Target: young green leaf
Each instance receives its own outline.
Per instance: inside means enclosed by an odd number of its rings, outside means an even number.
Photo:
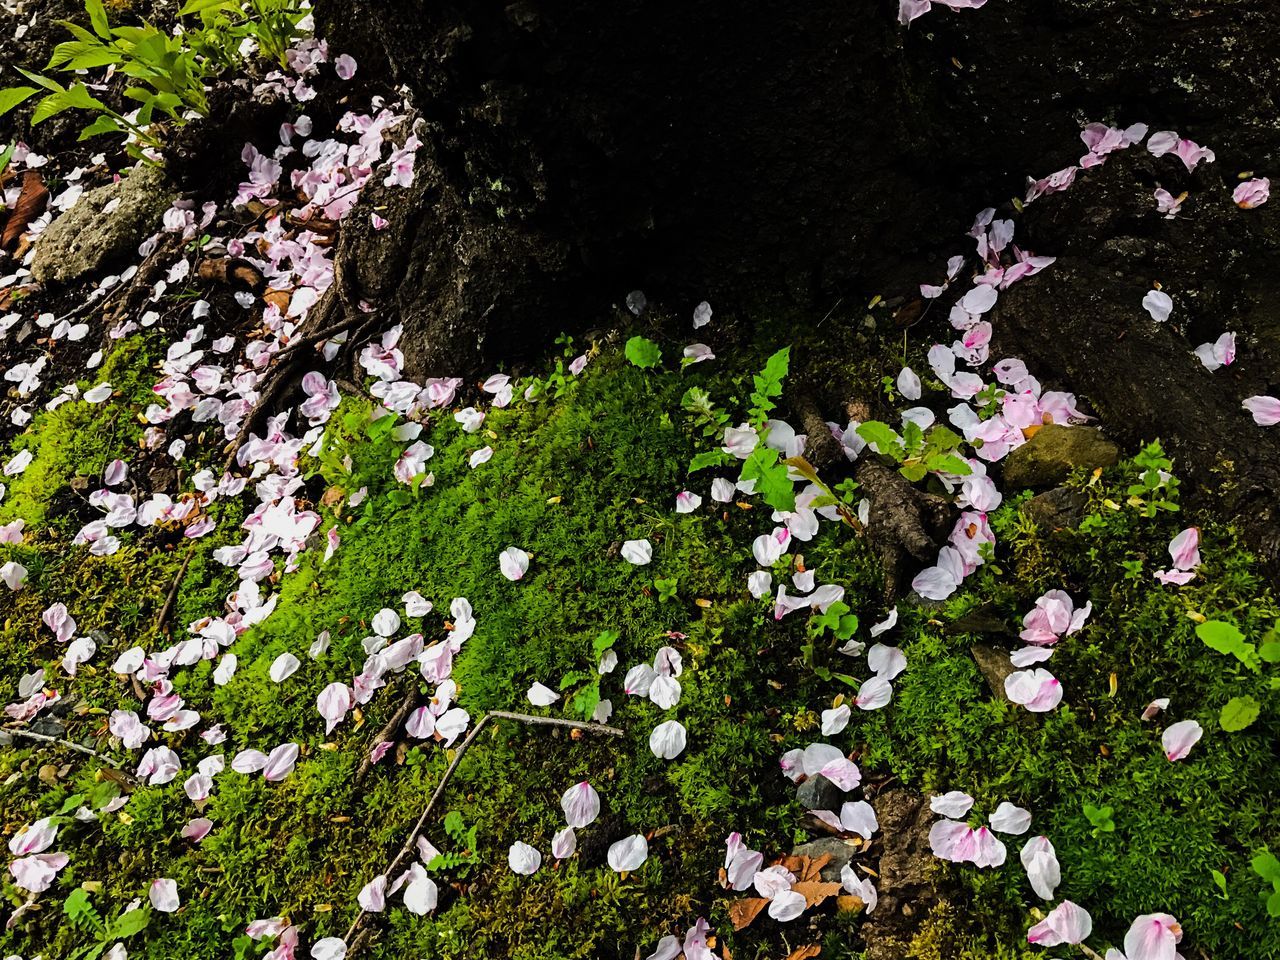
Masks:
[[[858,426],[855,432],[865,441],[874,447],[877,452],[891,457],[900,462],[904,458],[903,439],[891,428],[887,424],[877,421],[866,421]]]

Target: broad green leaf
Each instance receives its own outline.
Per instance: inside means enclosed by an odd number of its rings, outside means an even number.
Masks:
[[[865,441],[870,444],[880,453],[891,456],[900,462],[903,458],[902,448],[903,444],[902,438],[891,428],[887,424],[877,421],[868,421],[859,425],[855,432]]]
[[[64,42],[56,46],[47,68],[59,67],[69,71],[95,68],[120,63],[121,57],[119,52],[98,42],[88,42],[78,40]]]
[[[932,472],[941,472],[961,476],[966,476],[972,474],[972,469],[966,461],[953,454],[935,454],[928,457],[925,462],[927,469]]]
[[[902,466],[900,469],[901,474],[908,480],[914,483],[923,480],[927,473],[925,466],[919,463],[909,463]]]
[[[1251,868],[1259,876],[1266,881],[1280,887],[1280,860],[1267,849],[1263,848],[1251,859]]]
[[[1256,720],[1260,712],[1260,705],[1256,699],[1248,695],[1234,697],[1223,706],[1219,719],[1220,725],[1225,732],[1237,732],[1246,728]]]
[[[642,336],[632,336],[625,345],[625,356],[634,366],[644,369],[655,367],[661,360],[661,349],[656,343]]]
[[[83,141],[99,135],[110,133],[127,133],[127,129],[113,117],[107,114],[101,114],[91,123],[82,128],[78,140]]]
[[[65,92],[66,88],[55,80],[43,76],[21,68],[14,68],[30,81],[45,89],[55,92]]]
[[[39,87],[19,86],[0,90],[0,115],[4,115],[40,91]],[[12,155],[12,147],[8,152]]]
[[[103,0],[85,0],[85,8],[90,17],[91,25],[95,33],[103,39],[109,39],[111,35],[109,23]]]
[[[1199,624],[1196,628],[1196,634],[1205,644],[1215,651],[1226,654],[1237,654],[1242,646],[1244,635],[1232,624],[1222,621],[1210,620]]]
[[[148,908],[142,907],[121,914],[112,924],[109,931],[110,936],[103,939],[123,939],[134,935],[142,931],[149,925],[151,918],[151,912]]]
[[[230,0],[189,0],[179,11],[179,16],[183,16],[201,13],[208,10],[238,8],[239,4],[235,3]]]

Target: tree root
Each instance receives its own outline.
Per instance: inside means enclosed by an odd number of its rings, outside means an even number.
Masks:
[[[379,874],[390,877],[414,850],[416,842],[438,800],[442,797],[447,786],[465,754],[491,719],[504,719],[530,725],[560,727],[617,737],[624,737],[624,731],[616,727],[594,723],[492,710],[483,715],[461,743],[436,788],[409,834],[403,846],[387,867]],[[352,938],[362,926],[366,913],[362,911],[356,916],[343,938],[348,944],[346,957],[351,958],[366,939],[367,929],[353,942]]]
[[[903,477],[894,466],[868,449],[861,454],[853,471],[860,490],[871,505],[865,533],[881,555],[885,575],[884,594],[887,603],[897,598],[906,556],[922,564],[933,564],[946,534],[952,508],[945,499],[918,489]],[[844,455],[812,398],[803,394],[796,402],[794,408],[807,435],[805,457],[818,470],[832,470],[844,462]],[[872,419],[871,405],[859,399],[850,402],[849,407],[856,420]]]

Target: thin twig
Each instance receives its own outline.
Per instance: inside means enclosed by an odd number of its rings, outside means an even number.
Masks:
[[[174,576],[167,594],[165,602],[158,616],[156,624],[157,630],[163,630],[174,603],[189,564],[195,551],[194,545],[189,548],[181,566]]]
[[[0,731],[15,737],[21,737],[45,743],[60,745],[101,760],[107,765],[121,772],[125,772],[114,761],[100,752],[69,740],[22,729],[9,727],[2,727]]]
[[[431,813],[471,744],[475,741],[490,719],[503,719],[516,721],[524,724],[570,728],[622,738],[626,734],[622,729],[608,725],[494,710],[483,715],[459,746],[453,758],[402,847],[395,857],[381,875],[391,876],[407,856],[413,852],[418,837],[425,826]],[[349,944],[347,957],[354,955],[357,941],[353,943],[351,939],[363,923],[365,912],[361,911],[353,921],[344,938]]]

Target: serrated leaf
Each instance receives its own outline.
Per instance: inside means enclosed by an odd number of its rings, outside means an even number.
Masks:
[[[635,366],[642,369],[654,368],[661,360],[661,349],[656,343],[642,336],[633,336],[627,341],[624,351],[626,358]]]
[[[743,481],[755,481],[754,491],[761,496],[768,505],[779,511],[790,512],[795,510],[795,497],[793,484],[789,477],[786,466],[778,462],[778,451],[760,446],[744,461],[740,478]]]
[[[690,462],[689,471],[694,472],[710,467],[723,465],[729,462],[730,458],[721,448],[710,450],[702,452],[694,456]]]
[[[1257,700],[1250,696],[1245,695],[1232,698],[1222,708],[1219,719],[1220,725],[1225,732],[1237,732],[1246,728],[1254,722],[1259,715],[1261,707]]]

